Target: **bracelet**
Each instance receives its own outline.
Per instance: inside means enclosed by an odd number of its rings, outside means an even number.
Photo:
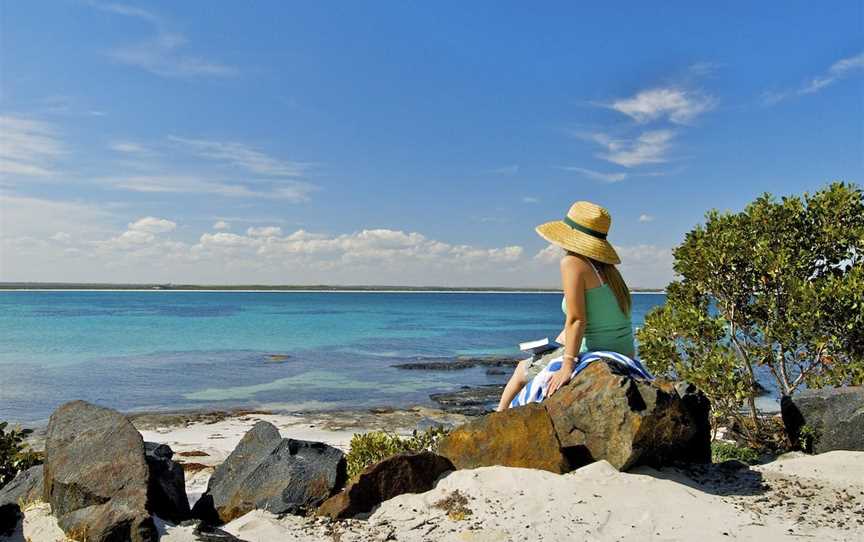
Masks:
[[[574,360],[575,362],[576,357],[575,355],[565,354],[563,355],[563,359],[565,359],[569,358]]]

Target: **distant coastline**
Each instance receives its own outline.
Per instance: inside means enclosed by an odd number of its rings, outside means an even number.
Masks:
[[[208,291],[269,292],[381,292],[404,293],[416,292],[441,293],[560,293],[561,289],[553,288],[527,287],[457,287],[435,286],[339,285],[263,285],[259,284],[241,285],[160,284],[69,283],[36,282],[0,282],[0,290],[21,291],[36,291],[40,290],[53,291]],[[653,288],[631,288],[632,293],[665,293],[665,289]]]

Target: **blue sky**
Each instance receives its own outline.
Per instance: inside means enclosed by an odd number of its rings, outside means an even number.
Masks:
[[[0,15],[0,280],[130,281],[478,285],[557,285],[556,256],[533,231],[535,224],[562,216],[574,200],[591,200],[609,208],[614,219],[610,238],[622,254],[624,275],[633,286],[663,286],[671,277],[671,250],[710,208],[736,210],[765,190],[781,195],[815,190],[834,178],[861,182],[864,162],[864,21],[861,2],[833,2],[830,10],[815,2],[654,3],[398,2],[1,2]]]

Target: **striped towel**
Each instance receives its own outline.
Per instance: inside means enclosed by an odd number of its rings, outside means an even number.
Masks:
[[[653,377],[648,371],[638,360],[610,351],[595,351],[581,353],[571,375],[571,379],[594,361],[602,360],[608,363],[618,365],[630,373],[633,377],[653,381]],[[510,408],[526,405],[527,403],[541,402],[546,398],[549,382],[556,371],[560,370],[564,357],[559,357],[550,361],[532,380],[527,383],[510,404]]]

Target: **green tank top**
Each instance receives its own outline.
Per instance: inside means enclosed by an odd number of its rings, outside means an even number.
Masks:
[[[634,338],[630,314],[624,314],[621,310],[614,294],[606,283],[598,287],[585,290],[586,317],[587,322],[579,353],[589,351],[612,351],[629,356],[634,353]],[[562,311],[566,314],[566,299],[562,299]]]

